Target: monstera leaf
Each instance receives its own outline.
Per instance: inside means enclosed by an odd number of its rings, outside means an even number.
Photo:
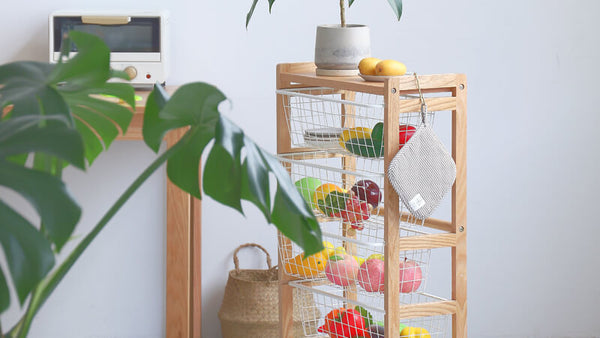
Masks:
[[[205,147],[214,137],[215,141],[207,157],[203,172],[203,191],[217,201],[242,212],[241,200],[246,200],[257,206],[265,216],[268,221],[273,223],[280,231],[298,244],[308,255],[322,250],[321,231],[316,219],[291,181],[289,175],[276,158],[259,147],[238,127],[218,112],[218,104],[226,98],[216,87],[204,83],[193,83],[180,87],[169,100],[163,89],[157,86],[149,97],[145,112],[144,129],[144,140],[156,152],[166,132],[174,128],[190,127],[180,141],[182,147],[169,158],[167,165],[167,173],[170,180],[186,192],[200,199],[199,170],[200,160]],[[271,202],[269,186],[269,173],[273,174],[277,182],[277,189],[272,206]]]
[[[54,254],[50,247],[52,242],[59,251],[70,236],[81,215],[81,210],[77,203],[73,200],[60,179],[48,173],[31,169],[15,163],[9,159],[13,156],[35,152],[50,155],[72,164],[80,168],[84,168],[83,143],[77,131],[69,127],[68,119],[62,116],[23,115],[0,121],[0,185],[10,189],[19,194],[32,205],[39,215],[45,227],[40,232],[27,220],[0,199],[0,243],[4,251],[19,300],[22,304],[35,285],[47,274],[54,264]],[[0,292],[0,312],[10,305],[6,292]],[[5,283],[5,279],[0,270],[0,284]]]
[[[120,132],[125,133],[133,115],[130,109],[135,105],[133,88],[129,84],[119,83],[106,83],[112,76],[123,77],[123,73],[111,71],[109,67],[110,50],[99,37],[81,32],[72,31],[64,42],[64,46],[69,46],[72,41],[77,47],[79,53],[67,62],[61,62],[55,65],[37,62],[15,62],[0,66],[0,107],[9,109],[8,118],[29,115],[63,116],[70,126],[76,127],[84,138],[86,160],[91,164],[103,150],[107,149]],[[36,168],[41,169],[41,163],[47,163],[47,160],[35,160]],[[110,102],[104,95],[109,95],[115,98]],[[127,104],[129,108],[119,103],[119,100]]]

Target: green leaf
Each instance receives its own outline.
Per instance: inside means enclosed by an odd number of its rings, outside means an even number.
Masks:
[[[159,117],[159,113],[164,107],[169,99],[168,95],[162,87],[155,85],[153,90],[148,96],[145,108],[144,115],[143,130],[142,130],[144,141],[150,148],[156,152],[158,152],[162,141],[167,132],[172,129],[180,127],[180,122],[173,120],[165,120]]]
[[[202,83],[195,83],[180,87],[169,100],[161,88],[156,87],[149,97],[145,112],[144,129],[144,141],[156,151],[167,131],[172,129],[190,126],[189,130],[178,143],[180,149],[168,160],[167,169],[169,179],[180,188],[196,197],[200,197],[198,178],[199,167],[197,165],[207,144],[215,137],[215,142],[206,160],[203,172],[203,188],[205,193],[220,202],[242,212],[241,199],[247,200],[258,206],[267,219],[272,222],[286,235],[301,246],[308,255],[323,250],[320,228],[313,214],[290,179],[289,175],[276,158],[261,149],[245,136],[240,128],[218,113],[218,106],[226,97],[213,86]],[[270,171],[274,174],[278,182],[276,197],[271,211],[268,176]],[[243,148],[246,156],[242,159]]]
[[[86,122],[87,126],[94,130],[97,135],[98,135],[100,140],[104,143],[104,148],[108,149],[110,145],[118,135],[119,131],[114,123],[101,114],[99,114],[94,111],[78,106],[72,106],[72,114],[81,120]]]
[[[355,0],[349,0],[349,7],[351,7]]]
[[[249,11],[246,16],[246,30],[247,28],[254,11],[257,4],[258,0],[253,0],[253,2]]]
[[[365,308],[362,307],[357,305],[356,307],[355,305],[355,310],[359,312],[364,320],[365,322],[365,326],[363,327],[368,327],[374,323],[372,314],[368,312]]]
[[[244,144],[244,135],[241,129],[228,121],[227,119],[221,118],[216,128],[215,143],[212,148],[206,161],[203,181],[204,191],[215,200],[223,204],[231,207],[243,214],[241,203],[242,195],[242,177],[241,150]],[[224,181],[223,177],[228,177]]]
[[[14,211],[0,200],[0,240],[17,294],[19,300],[22,306],[28,295],[50,270],[54,264],[54,256],[49,243],[29,222]]]
[[[1,268],[0,270],[0,314],[4,311],[9,307],[10,303],[10,295],[8,290],[8,286],[3,272]]]
[[[59,90],[64,92],[77,91],[88,88],[101,86],[111,77],[110,62],[110,50],[102,40],[102,39],[94,35],[73,30],[68,33],[69,38],[63,42],[68,45],[71,39],[77,47],[77,54],[67,62],[58,64],[53,70],[48,79],[50,83],[56,84],[60,83]]]
[[[49,238],[56,246],[58,252],[72,233],[81,215],[81,209],[67,191],[64,183],[57,178],[49,174],[35,170],[22,167],[13,163],[4,161],[0,161],[0,185],[4,186],[18,193],[28,201],[35,209],[40,216],[45,229]]]
[[[83,157],[83,143],[81,137],[77,131],[68,127],[62,123],[49,125],[43,127],[39,125],[41,121],[62,121],[62,119],[39,116],[24,116],[22,117],[15,117],[0,123],[0,159],[15,155],[32,152],[40,152],[49,155],[56,156],[72,164],[81,169],[85,168]]]
[[[90,166],[97,157],[103,150],[103,146],[102,144],[94,132],[85,124],[78,119],[76,119],[75,122],[76,127],[83,139],[85,152],[84,150],[85,157]]]
[[[403,6],[402,5],[402,0],[388,0],[388,2],[392,8],[396,16],[398,21],[399,21],[402,15]]]
[[[268,222],[271,222],[271,206],[269,180],[269,169],[264,160],[261,154],[261,149],[248,138],[244,136],[244,142],[246,149],[246,158],[242,166],[242,198],[252,203],[261,210]]]

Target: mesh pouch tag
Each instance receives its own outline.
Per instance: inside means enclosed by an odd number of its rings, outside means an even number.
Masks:
[[[415,133],[393,158],[388,169],[388,177],[392,185],[398,194],[401,201],[412,214],[419,219],[424,219],[429,217],[452,186],[456,177],[456,165],[451,156],[429,126],[422,124]]]

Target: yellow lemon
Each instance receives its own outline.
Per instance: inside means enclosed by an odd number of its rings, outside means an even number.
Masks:
[[[380,254],[374,254],[370,255],[367,259],[375,259],[384,260],[384,255]]]
[[[334,246],[331,242],[325,241],[323,241],[324,250],[323,250],[320,252],[323,256],[328,258],[331,255],[335,252]]]
[[[333,253],[334,255],[338,255],[342,256],[346,254],[346,251],[344,247],[340,246],[335,248]]]
[[[376,75],[383,76],[400,76],[406,74],[406,67],[403,63],[393,60],[384,60],[377,63],[376,68]]]
[[[353,257],[357,262],[360,265],[358,266],[362,265],[363,262],[364,264],[365,258],[357,256],[353,256]]]
[[[375,66],[376,68],[377,63],[381,61],[382,60],[377,58],[371,57],[366,57],[368,58],[363,58],[359,63],[358,68],[360,73],[364,75],[376,75]]]
[[[423,328],[417,327],[406,327],[400,332],[400,336],[403,338],[431,338],[431,336],[427,330]]]
[[[343,189],[331,183],[326,183],[317,187],[313,196],[313,204],[318,207],[319,203],[318,202],[319,200],[324,201],[328,194],[333,191],[343,192]]]

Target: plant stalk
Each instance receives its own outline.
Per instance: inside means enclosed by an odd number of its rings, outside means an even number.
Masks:
[[[79,258],[85,250],[112,218],[145,181],[161,166],[189,140],[189,132],[184,135],[182,139],[166,151],[144,170],[111,207],[102,218],[69,255],[65,261],[48,277],[40,283],[32,295],[29,306],[20,325],[19,335],[13,337],[18,338],[25,338],[30,328],[33,318],[66,274]],[[18,325],[10,331],[18,329]]]
[[[340,11],[341,27],[346,27],[345,9],[345,0],[340,0]]]

